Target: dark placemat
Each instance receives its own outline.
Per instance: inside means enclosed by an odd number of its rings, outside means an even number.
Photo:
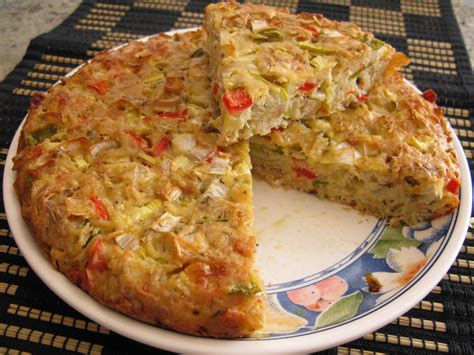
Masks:
[[[472,128],[474,109],[474,78],[462,38],[449,0],[397,0],[384,2],[375,0],[323,0],[317,1],[279,0],[275,1],[256,1],[287,7],[293,12],[320,12],[332,19],[353,21],[409,55],[413,61],[405,70],[407,77],[421,89],[432,88],[438,92],[440,106],[444,107],[446,114],[462,143],[472,172],[473,164],[474,132]],[[100,2],[84,1],[76,11],[56,29],[33,40],[23,60],[0,86],[0,147],[2,174],[8,148],[15,132],[26,112],[31,95],[35,92],[45,90],[73,68],[102,50],[136,38],[166,30],[191,27],[202,24],[205,1],[189,0],[104,0]],[[156,350],[118,335],[87,319],[60,300],[37,277],[21,255],[11,235],[3,210],[0,214],[0,352],[21,353],[150,353]],[[474,285],[474,238],[470,228],[458,257],[449,272],[424,300],[407,313],[387,326],[356,341],[331,349],[328,353],[400,353],[404,352],[423,353],[433,351],[474,354]]]

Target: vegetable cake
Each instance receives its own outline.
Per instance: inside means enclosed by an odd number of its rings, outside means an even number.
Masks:
[[[271,184],[284,186],[314,193],[321,197],[350,205],[363,212],[382,218],[386,217],[394,224],[403,223],[409,225],[439,217],[452,212],[459,204],[457,193],[460,185],[460,173],[447,122],[440,108],[434,104],[436,95],[430,90],[421,95],[399,75],[386,78],[374,86],[364,101],[342,112],[323,117],[291,122],[286,129],[274,129],[267,136],[254,136],[250,141],[253,173]]]
[[[208,61],[204,46],[205,36],[203,30],[171,36],[161,34],[142,42],[133,42],[119,49],[101,53],[72,76],[51,88],[48,94],[35,94],[21,135],[18,153],[14,160],[14,168],[17,172],[15,187],[19,197],[23,216],[54,266],[99,301],[119,311],[149,323],[163,325],[185,333],[218,337],[240,337],[248,335],[263,325],[262,287],[254,268],[255,238],[252,232],[252,188],[248,141],[221,148],[217,143],[218,135],[209,122],[216,114],[208,72]]]
[[[397,67],[406,64],[406,57],[352,23],[331,21],[318,14],[302,13],[294,16],[286,10],[263,5],[243,4],[231,1],[208,5],[205,10],[205,27],[209,37],[208,42],[214,93],[218,98],[222,115],[213,123],[221,132],[221,142],[226,143],[249,138],[256,134],[263,135],[269,133],[271,128],[286,127],[289,121],[315,117],[323,117],[335,112],[341,111],[351,104],[363,101],[367,92],[378,78],[388,75]]]

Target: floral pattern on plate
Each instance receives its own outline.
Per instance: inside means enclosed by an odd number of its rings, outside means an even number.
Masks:
[[[267,312],[268,326],[256,336],[275,337],[304,334],[321,331],[325,329],[348,321],[367,312],[396,296],[417,277],[421,270],[427,267],[432,259],[442,248],[448,238],[449,230],[454,219],[453,216],[446,216],[435,220],[418,224],[413,226],[395,227],[386,226],[378,239],[368,251],[358,256],[357,260],[341,266],[330,274],[323,273],[321,279],[308,285],[278,291],[278,287],[267,296]]]

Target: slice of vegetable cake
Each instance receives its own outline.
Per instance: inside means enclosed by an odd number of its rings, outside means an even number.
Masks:
[[[209,38],[208,42],[214,93],[218,98],[222,116],[213,123],[221,132],[221,142],[226,143],[248,138],[256,134],[264,135],[270,132],[271,128],[286,127],[289,121],[325,116],[344,109],[352,103],[364,101],[367,93],[375,80],[393,71],[396,67],[406,64],[406,57],[388,45],[351,23],[331,21],[318,14],[302,13],[294,16],[285,10],[262,5],[242,4],[233,1],[208,5],[205,10],[205,25]]]
[[[460,204],[457,195],[460,184],[459,169],[448,126],[441,109],[434,104],[435,94],[431,91],[420,94],[400,76],[393,76],[374,86],[366,101],[344,111],[329,116],[291,122],[286,129],[275,129],[267,136],[256,136],[251,139],[251,154],[254,174],[274,185],[281,185],[314,193],[321,197],[350,205],[361,211],[380,217],[388,217],[393,224],[399,223],[412,224],[432,219],[452,212]]]
[[[21,202],[22,213],[32,232],[55,267],[101,302],[128,315],[153,324],[158,323],[185,333],[223,337],[247,336],[263,325],[262,287],[254,268],[255,238],[252,232],[252,187],[248,141],[221,148],[217,143],[218,135],[209,123],[216,111],[213,105],[211,83],[208,77],[208,59],[204,49],[205,33],[198,31],[174,36],[158,35],[144,42],[133,42],[117,50],[103,52],[73,75],[50,89],[46,95],[39,94],[34,97],[21,137],[18,154],[13,161],[17,176],[15,187]]]

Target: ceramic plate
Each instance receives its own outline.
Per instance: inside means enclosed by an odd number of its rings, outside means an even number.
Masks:
[[[12,186],[15,178],[12,168],[12,158],[16,153],[20,127],[12,142],[5,167],[3,186],[5,207],[10,227],[17,244],[31,267],[53,292],[84,315],[118,333],[149,345],[177,352],[235,353],[262,352],[302,352],[317,351],[336,346],[360,337],[385,325],[407,311],[428,294],[448,270],[457,255],[466,234],[471,211],[471,179],[466,159],[458,139],[453,139],[461,167],[460,205],[453,215],[409,227],[389,228],[383,220],[361,214],[345,206],[321,200],[313,196],[299,192],[273,188],[261,181],[254,181],[255,229],[258,241],[257,265],[266,284],[268,325],[253,338],[238,340],[211,339],[185,335],[137,321],[103,306],[54,269],[40,251],[21,216],[19,202]]]

